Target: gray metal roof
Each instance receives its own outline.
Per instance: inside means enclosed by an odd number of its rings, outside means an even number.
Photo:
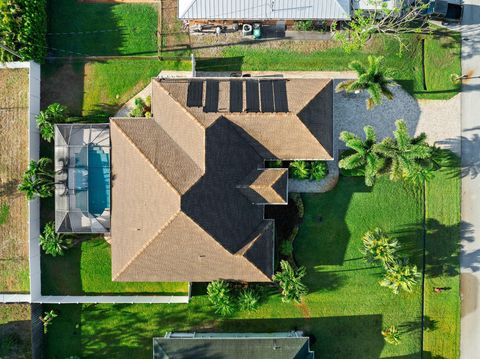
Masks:
[[[179,19],[227,19],[238,20],[242,19],[255,20],[279,19],[286,20],[319,19],[334,19],[341,20],[350,18],[350,0],[178,0]]]

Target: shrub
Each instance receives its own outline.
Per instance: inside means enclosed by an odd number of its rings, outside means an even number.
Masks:
[[[304,206],[302,198],[300,194],[298,193],[290,193],[289,195],[291,200],[294,202],[297,208],[298,214],[298,216],[301,220],[304,216]]]
[[[207,295],[209,300],[212,304],[216,313],[218,313],[223,316],[227,316],[232,314],[235,310],[234,302],[231,293],[231,289],[229,283],[222,280],[216,280],[209,283],[207,287]]]
[[[292,255],[293,251],[293,243],[289,240],[285,240],[280,243],[280,253],[284,256],[289,257]],[[295,229],[297,228],[296,226]]]
[[[10,212],[10,207],[8,204],[4,203],[0,205],[0,225],[1,225],[5,224],[8,219]]]
[[[302,283],[302,279],[306,274],[306,268],[302,266],[295,270],[288,261],[282,260],[280,263],[281,271],[276,273],[273,277],[273,281],[278,283],[282,291],[282,301],[285,302],[292,302],[290,301],[300,302],[303,296],[307,294],[308,290],[306,286]]]
[[[384,338],[385,341],[390,344],[396,345],[400,344],[401,340],[400,339],[400,334],[398,329],[393,325],[383,330],[381,333]]]
[[[250,311],[257,309],[259,305],[260,300],[260,296],[259,295],[254,289],[248,288],[244,288],[239,294],[238,298],[238,302],[240,309]]]
[[[298,179],[308,179],[309,177],[309,167],[307,162],[303,161],[294,161],[290,163],[289,168],[290,168],[289,173],[291,178]]]
[[[314,23],[313,20],[298,20],[300,21],[295,21],[294,24],[293,29],[297,31],[310,31],[315,29]]]
[[[47,46],[46,37],[47,27],[46,0],[2,0],[0,4],[0,38],[6,46],[20,54],[24,61],[31,60],[42,63],[47,53]],[[0,48],[0,61],[19,61],[17,57]]]
[[[130,117],[143,117],[150,118],[151,116],[151,100],[150,96],[146,96],[148,97],[144,100],[142,98],[138,97],[134,100],[135,106],[134,108],[129,114]]]
[[[283,162],[280,160],[275,160],[271,161],[266,161],[265,166],[267,168],[282,168],[283,166]]]
[[[310,180],[320,180],[326,177],[328,173],[328,167],[325,161],[312,161],[310,165]]]
[[[55,232],[55,227],[54,222],[48,222],[44,227],[43,231],[39,237],[39,241],[40,245],[45,252],[45,253],[50,254],[54,257],[58,255],[62,256],[64,254],[64,250],[68,249],[71,245],[71,241],[66,238],[65,235],[61,234]]]

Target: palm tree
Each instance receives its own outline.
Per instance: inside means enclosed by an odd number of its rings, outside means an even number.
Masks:
[[[54,222],[48,222],[44,227],[43,231],[39,237],[39,243],[45,253],[50,254],[54,257],[58,255],[62,256],[64,254],[64,250],[70,248],[71,242],[70,240],[66,239],[65,235],[56,232]]]
[[[400,333],[398,329],[393,325],[391,325],[391,326],[381,331],[382,336],[383,336],[385,341],[390,344],[396,345],[400,344],[401,340],[400,339]]]
[[[234,302],[232,297],[229,283],[222,280],[216,280],[209,283],[207,287],[207,293],[209,301],[211,302],[216,312],[224,316],[232,315],[235,310]]]
[[[48,326],[52,323],[53,319],[57,317],[58,316],[53,309],[48,312],[45,312],[44,315],[39,317],[40,320],[43,324],[44,332],[44,334],[47,334],[48,330]]]
[[[386,269],[396,261],[396,254],[399,248],[399,244],[397,240],[390,237],[379,228],[375,228],[374,230],[366,232],[362,238],[363,246],[362,253],[364,254],[366,261],[371,263],[380,262]]]
[[[398,294],[400,289],[401,289],[407,292],[411,292],[416,284],[420,274],[417,269],[416,265],[409,265],[405,259],[401,261],[397,261],[389,266],[386,271],[384,279],[380,281],[380,285],[386,287],[390,288],[394,294]]]
[[[352,61],[348,67],[358,73],[358,79],[344,81],[337,85],[336,92],[346,91],[347,93],[366,90],[370,96],[366,101],[367,109],[371,109],[382,102],[382,96],[383,96],[390,100],[393,99],[393,94],[389,87],[395,83],[392,79],[387,76],[387,71],[383,71],[381,68],[381,64],[383,60],[383,56],[376,57],[372,56],[368,56],[368,67],[357,61]]]
[[[289,302],[291,301],[300,302],[303,296],[307,294],[308,290],[306,286],[302,283],[302,279],[306,274],[306,268],[302,266],[295,270],[288,261],[282,260],[280,263],[281,271],[276,273],[273,277],[273,281],[277,282],[282,290],[282,302]]]
[[[387,159],[387,167],[390,174],[390,179],[395,180],[403,179],[414,180],[423,174],[427,180],[426,172],[433,168],[432,157],[432,148],[426,142],[426,135],[423,133],[416,137],[410,137],[405,121],[401,120],[395,121],[396,129],[393,133],[394,139],[387,137],[381,143],[374,145],[374,152]]]
[[[318,181],[326,177],[328,173],[328,167],[325,161],[312,161],[310,165],[310,172],[309,179]]]
[[[238,302],[240,309],[248,311],[256,310],[260,302],[260,297],[258,293],[253,289],[249,288],[244,288],[240,293],[238,298]]]
[[[36,196],[43,198],[49,197],[53,195],[54,183],[54,173],[51,167],[51,160],[47,158],[42,158],[37,161],[30,161],[29,165],[23,176],[22,182],[19,184],[18,189],[26,195],[27,199],[31,200]]]
[[[303,161],[292,161],[289,166],[291,176],[292,178],[301,179],[305,179],[309,178],[309,170],[307,162]]]
[[[345,145],[355,152],[346,156],[339,161],[339,167],[345,169],[364,169],[365,180],[366,186],[371,186],[374,184],[377,174],[383,169],[385,162],[374,150],[374,146],[376,143],[376,130],[371,126],[365,126],[363,130],[365,134],[365,142],[359,136],[347,131],[340,132],[340,138],[345,144]]]
[[[67,116],[68,112],[67,107],[62,105],[58,103],[53,103],[48,106],[45,110],[40,112],[36,117],[36,122],[40,132],[41,136],[45,141],[50,142],[54,137],[54,123],[63,122]]]

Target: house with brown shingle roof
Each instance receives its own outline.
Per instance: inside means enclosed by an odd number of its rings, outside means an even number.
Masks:
[[[153,79],[152,84],[152,118],[113,118],[110,125],[111,147],[111,218],[112,280],[117,281],[179,281],[202,282],[220,279],[260,282],[270,281],[274,271],[274,221],[264,218],[264,205],[285,205],[288,200],[288,170],[265,168],[265,160],[333,160],[333,85],[331,80],[311,79],[195,78],[191,79]]]

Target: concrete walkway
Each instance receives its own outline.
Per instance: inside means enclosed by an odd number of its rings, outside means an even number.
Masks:
[[[465,80],[463,84],[462,103],[462,135],[461,139],[462,153],[462,234],[461,275],[462,308],[461,331],[461,359],[467,359],[480,358],[480,297],[479,293],[480,267],[480,180],[479,172],[480,164],[480,79],[475,77],[480,76],[480,0],[465,0],[464,5],[462,32],[462,73],[472,78]]]

